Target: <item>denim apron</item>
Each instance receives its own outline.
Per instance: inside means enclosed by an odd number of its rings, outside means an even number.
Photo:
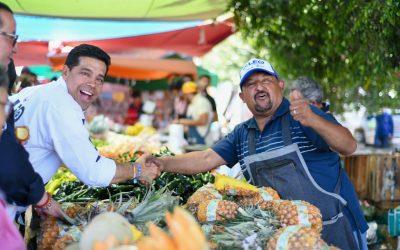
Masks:
[[[207,130],[205,135],[203,136],[199,133],[196,126],[189,126],[188,129],[188,143],[192,145],[197,144],[206,144],[206,138],[209,133],[211,124],[208,124]],[[192,119],[191,115],[190,117],[189,115],[188,119]]]
[[[189,126],[188,135],[188,143],[192,145],[197,144],[205,144],[205,137],[201,136],[196,127],[194,126]]]
[[[347,217],[341,212],[347,203],[340,195],[342,168],[340,168],[339,177],[333,193],[325,190],[318,185],[312,177],[297,145],[292,143],[288,117],[290,113],[286,113],[282,119],[282,133],[285,147],[269,152],[256,153],[256,148],[255,141],[256,133],[255,129],[250,129],[248,137],[249,152],[249,156],[244,158],[244,163],[251,182],[257,186],[268,186],[274,188],[279,194],[282,199],[293,200],[304,200],[314,205],[320,209],[322,216],[323,224],[322,237],[329,245],[333,245],[342,249],[358,249],[350,223]]]

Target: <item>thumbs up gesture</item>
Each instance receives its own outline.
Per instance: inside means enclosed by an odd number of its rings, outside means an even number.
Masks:
[[[312,125],[314,115],[315,115],[312,111],[307,100],[303,98],[302,94],[297,90],[293,90],[290,95],[290,112],[293,117],[295,120],[300,122],[303,126],[307,126],[308,127]]]

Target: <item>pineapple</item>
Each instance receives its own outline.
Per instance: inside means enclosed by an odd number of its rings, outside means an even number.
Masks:
[[[75,241],[72,236],[68,235],[65,235],[60,238],[56,240],[53,250],[64,250],[67,246]]]
[[[222,225],[217,225],[213,223],[206,223],[202,225],[201,226],[202,230],[205,234],[207,236],[218,233],[223,233],[225,231],[225,227],[221,226]]]
[[[72,227],[68,223],[68,225],[54,217],[48,215],[41,223],[41,232],[40,237],[38,237],[38,250],[57,249],[64,249],[66,245],[76,240],[70,234],[64,235],[67,230]],[[62,203],[61,207],[67,217],[65,219],[68,221],[77,221],[72,219],[78,218],[83,209],[82,207],[76,204],[72,203]],[[60,248],[54,248],[56,247],[55,243]]]
[[[222,175],[216,175],[215,180],[215,186],[217,190],[221,193],[229,195],[232,195],[237,196],[235,195],[244,196],[251,196],[259,193],[259,191],[257,187],[246,182],[235,179],[234,178]]]
[[[237,211],[239,207],[235,202],[223,200],[217,200],[215,199],[213,200],[206,201],[198,206],[197,215],[198,220],[202,223],[216,221],[221,221],[221,222],[236,218]]]
[[[211,231],[210,240],[218,245],[217,249],[260,249],[266,245],[269,239],[273,236],[280,226],[280,222],[276,216],[272,211],[267,211],[263,210],[258,207],[249,207],[245,208],[239,208],[238,213],[236,218],[228,222],[221,225],[218,221],[214,227],[221,227],[224,231]],[[245,248],[243,243],[247,244]]]
[[[260,208],[265,210],[271,208],[273,204],[271,201],[274,200],[279,200],[280,198],[277,192],[273,189],[269,187],[261,187],[263,188],[259,188],[259,193],[252,196],[239,196],[237,197],[239,205],[244,207],[249,206],[260,206]]]
[[[329,246],[320,238],[320,234],[314,230],[308,227],[305,227],[298,225],[281,228],[269,241],[267,246],[265,250],[287,249],[306,250],[337,250],[338,248]]]
[[[56,218],[51,216],[47,216],[44,221],[41,222],[41,233],[39,238],[38,236],[38,249],[41,250],[51,250],[56,241],[58,236],[59,236],[59,227]]]
[[[193,213],[191,214],[196,214],[198,206],[205,201],[211,200],[214,199],[222,200],[222,196],[215,188],[213,184],[207,184],[199,189],[191,196],[189,198],[186,204],[187,209],[188,209]]]
[[[306,226],[310,227],[318,233],[322,231],[322,216],[319,209],[313,205],[305,201],[296,200],[292,201],[284,200],[276,200],[278,201],[273,201],[273,205],[272,209],[279,215],[282,226],[299,225]]]
[[[74,219],[75,218],[83,211],[83,208],[81,206],[74,203],[63,203],[62,206],[62,210],[66,212],[64,213],[69,217]]]

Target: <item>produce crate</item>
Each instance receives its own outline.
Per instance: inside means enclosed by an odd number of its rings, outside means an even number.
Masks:
[[[377,163],[372,167],[374,167],[370,174],[369,193],[370,199],[375,202],[400,201],[400,188],[399,190],[400,182],[400,157],[399,153],[394,155],[388,155],[382,156],[377,159]]]
[[[400,154],[375,154],[373,155],[357,155],[345,157],[342,158],[346,172],[351,180],[360,199],[367,199],[376,203],[400,201]]]
[[[356,155],[354,156],[348,156],[342,158],[346,172],[353,184],[358,195],[360,199],[367,199],[368,197],[367,189],[368,181],[368,173],[369,167],[374,160],[375,160],[375,156],[367,155]]]

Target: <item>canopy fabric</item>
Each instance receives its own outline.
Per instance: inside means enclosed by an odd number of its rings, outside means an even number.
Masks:
[[[18,52],[14,55],[13,56],[15,65],[18,66],[24,66],[39,65],[48,64],[47,53],[48,55],[48,42],[46,41],[34,41],[30,42],[19,42],[17,46],[18,46]]]
[[[213,48],[217,44],[222,41],[234,32],[232,24],[225,22],[221,23],[201,25],[195,27],[178,30],[147,35],[122,38],[96,40],[86,41],[86,42],[99,47],[110,53],[123,53],[133,48],[152,48],[169,50],[193,56],[202,56]],[[78,42],[65,42],[64,45],[76,46],[84,42],[80,41]]]
[[[93,44],[103,49],[110,54],[121,54],[128,55],[133,53],[138,49],[153,49],[164,50],[165,52],[172,51],[193,56],[202,56],[213,48],[217,44],[222,41],[234,32],[234,26],[229,22],[223,22],[219,23],[212,23],[200,25],[195,27],[172,31],[153,34],[148,35],[119,38],[99,40],[80,41],[72,42],[63,42],[64,46],[75,46],[84,43]],[[18,43],[18,53],[14,56],[16,66],[26,65],[24,66],[47,64],[48,46],[48,41],[37,41],[33,42],[22,42]]]
[[[19,41],[48,41],[52,40],[67,41],[92,40],[99,39],[125,37],[143,35],[182,29],[192,27],[199,25],[202,21],[169,22],[155,21],[120,21],[98,20],[67,19],[63,18],[55,18],[20,15],[15,15],[17,26],[17,32],[19,36]]]
[[[70,18],[93,19],[124,20],[161,20],[165,21],[202,20],[213,18],[223,13],[226,9],[227,1],[223,0],[157,0],[137,1],[115,0],[65,0],[61,1],[47,0],[1,0],[5,3],[16,13],[27,15]]]

